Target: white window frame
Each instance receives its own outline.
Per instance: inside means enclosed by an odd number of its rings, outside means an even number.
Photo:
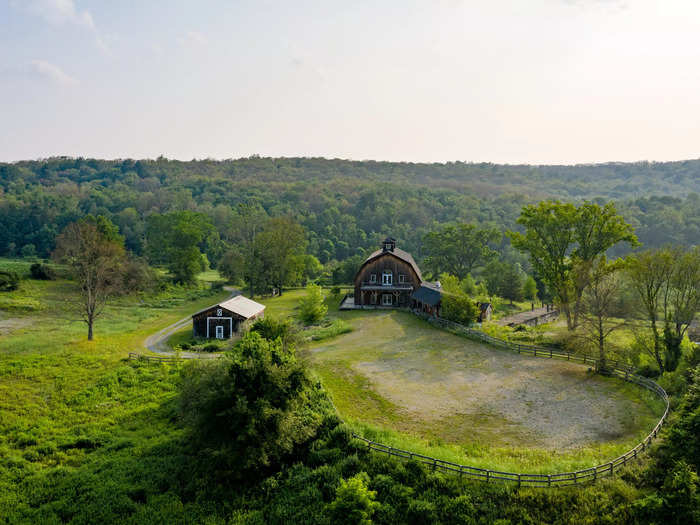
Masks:
[[[230,329],[229,333],[232,338],[233,331],[232,326],[232,317],[231,317],[212,316],[214,317],[207,317],[206,336],[207,339],[211,338],[210,337],[210,321],[213,320],[228,320]]]
[[[406,275],[404,274],[399,274],[399,284],[404,284],[406,281]]]
[[[384,270],[382,274],[382,286],[391,286],[393,283],[393,272],[390,271],[392,270]]]
[[[386,294],[382,294],[381,303],[382,306],[393,306],[393,296],[388,293],[384,293]],[[388,303],[387,301],[388,298]]]
[[[371,275],[370,273],[370,283],[376,283],[376,273],[372,273]]]
[[[217,325],[215,328],[215,338],[218,339],[224,339],[224,326],[222,325]]]

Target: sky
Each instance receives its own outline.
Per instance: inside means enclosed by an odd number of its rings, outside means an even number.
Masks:
[[[425,162],[451,161],[548,164],[700,158],[700,1],[696,0],[463,0],[244,1],[230,0],[0,0],[0,162],[63,155],[105,158],[234,158],[251,156],[297,156]]]

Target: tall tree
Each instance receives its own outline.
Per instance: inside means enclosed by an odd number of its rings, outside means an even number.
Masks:
[[[634,229],[617,212],[613,203],[609,202],[602,207],[596,204],[585,202],[576,209],[576,219],[573,225],[575,247],[571,255],[573,262],[573,288],[575,301],[573,326],[577,326],[583,292],[589,284],[592,274],[592,270],[598,259],[604,256],[608,249],[621,242],[625,242],[634,247],[639,245]]]
[[[57,238],[57,245],[53,255],[55,259],[67,263],[74,278],[80,287],[80,301],[76,305],[82,320],[88,325],[88,340],[93,340],[93,328],[95,320],[102,314],[109,298],[121,290],[122,280],[122,273],[125,261],[125,253],[123,241],[116,228],[109,220],[99,216],[95,218],[89,216],[83,220],[69,224]]]
[[[303,227],[289,217],[276,217],[268,220],[263,230],[256,240],[258,244],[259,254],[263,262],[263,267],[266,271],[265,278],[281,295],[285,286],[301,281],[305,265],[304,259],[306,244],[305,233]]]
[[[496,253],[489,245],[498,242],[502,234],[493,228],[478,228],[475,224],[458,223],[444,226],[438,230],[430,232],[424,236],[423,243],[427,254],[426,265],[435,275],[445,272],[463,279],[477,266],[484,264],[495,257]]]
[[[556,296],[562,310],[566,315],[568,329],[573,330],[573,319],[569,307],[572,297],[570,252],[574,237],[573,227],[576,219],[576,207],[568,202],[564,204],[554,201],[543,201],[538,204],[524,207],[517,222],[525,228],[524,233],[516,232],[507,232],[512,244],[516,248],[529,253],[533,268]]]
[[[581,318],[580,335],[598,350],[598,370],[605,370],[607,366],[607,352],[609,336],[616,330],[624,326],[625,322],[619,322],[614,319],[617,298],[620,291],[619,264],[609,263],[605,257],[601,257],[595,263],[591,271],[589,285],[585,290],[581,303]]]
[[[674,256],[672,250],[666,248],[660,250],[646,251],[628,256],[626,260],[626,270],[629,276],[630,284],[635,293],[644,314],[649,323],[653,341],[652,354],[660,370],[664,372],[663,346],[659,329],[659,316],[662,310],[664,295],[674,268]]]
[[[675,370],[681,356],[681,344],[687,330],[700,308],[700,247],[689,250],[678,248],[673,249],[673,266],[664,296],[664,340],[666,347],[666,369],[670,371]]]
[[[529,253],[534,270],[556,296],[560,307],[566,316],[568,330],[574,330],[578,322],[578,312],[583,292],[589,283],[591,270],[597,258],[605,254],[607,250],[619,242],[625,241],[636,246],[637,241],[631,226],[620,217],[611,203],[602,207],[592,203],[585,203],[578,208],[572,204],[555,201],[545,201],[535,205],[525,206],[517,222],[524,227],[524,232],[507,232],[514,247]]]
[[[190,211],[179,211],[165,214],[154,214],[148,217],[147,235],[149,258],[152,262],[163,263],[173,275],[174,281],[182,283],[189,283],[193,281],[196,275],[202,268],[204,259],[200,250],[214,233],[214,229],[210,221],[204,214]]]

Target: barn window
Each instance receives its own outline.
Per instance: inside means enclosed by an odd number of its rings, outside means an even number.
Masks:
[[[218,317],[221,317],[222,315],[222,309],[220,308],[218,309],[217,309],[216,313]]]
[[[384,270],[383,274],[382,275],[382,285],[392,285],[393,281],[393,275],[391,271],[389,270]]]
[[[393,299],[391,294],[382,294],[382,305],[387,306],[391,306],[393,303],[392,299]]]
[[[406,275],[404,274],[399,274],[399,283],[405,283],[406,281]]]
[[[373,272],[370,276],[370,283],[376,283],[376,274],[374,273]]]

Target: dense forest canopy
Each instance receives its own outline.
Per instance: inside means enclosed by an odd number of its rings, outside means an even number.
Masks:
[[[182,162],[159,158],[155,160],[104,160],[62,157],[0,165],[0,255],[48,255],[54,248],[56,235],[69,223],[88,214],[108,216],[124,235],[127,249],[139,255],[147,253],[145,242],[148,215],[183,210],[200,212],[208,216],[223,239],[237,216],[237,204],[257,204],[270,216],[293,216],[307,231],[309,252],[324,262],[345,259],[375,246],[381,237],[391,234],[420,260],[425,256],[420,242],[424,234],[441,224],[460,220],[505,231],[514,227],[522,206],[548,197],[577,202],[588,199],[598,202],[614,200],[625,219],[635,227],[640,241],[648,247],[671,243],[694,246],[700,238],[700,160],[659,163],[648,162],[566,166],[542,166],[454,163],[438,164],[399,163],[312,158],[248,158],[219,161],[207,160]],[[501,249],[507,251],[506,238]]]

